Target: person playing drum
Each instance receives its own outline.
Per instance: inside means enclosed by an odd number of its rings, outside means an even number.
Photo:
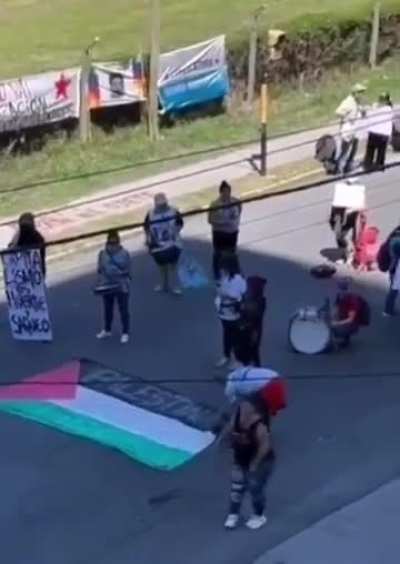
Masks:
[[[369,324],[369,307],[366,301],[360,296],[351,292],[351,279],[345,277],[338,280],[338,292],[336,298],[331,322],[332,339],[334,346],[341,348],[349,347],[352,336],[358,333],[361,326]]]

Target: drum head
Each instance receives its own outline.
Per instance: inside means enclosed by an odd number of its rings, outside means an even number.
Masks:
[[[309,320],[303,320],[297,316],[290,322],[289,333],[289,340],[291,345],[296,352],[309,355],[315,355],[324,352],[328,347],[330,340],[330,331],[328,326],[323,319]]]

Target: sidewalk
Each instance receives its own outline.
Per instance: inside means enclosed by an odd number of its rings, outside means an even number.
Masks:
[[[175,170],[112,187],[87,198],[82,198],[60,208],[40,211],[36,213],[38,227],[48,240],[78,232],[85,223],[99,221],[109,217],[149,208],[155,194],[161,191],[165,192],[171,200],[219,185],[222,180],[227,180],[233,183],[255,173],[250,158],[259,153],[259,145],[256,144],[195,163]],[[316,139],[326,134],[338,135],[338,123],[332,123],[331,125],[316,129],[275,138],[268,143],[268,171],[273,179],[273,169],[290,164],[295,164],[314,157]],[[0,220],[0,248],[4,248],[4,242],[8,243],[14,231],[15,218]],[[366,128],[359,133],[361,138],[366,138]],[[316,163],[315,170],[321,169],[320,165]]]
[[[400,539],[398,529],[400,518],[400,479],[386,485],[362,499],[329,516],[303,532],[270,551],[265,555],[257,560],[254,564],[394,564],[398,561],[400,549]]]
[[[148,207],[156,193],[162,191],[166,193],[170,199],[197,192],[217,185],[224,179],[234,182],[255,172],[249,159],[260,151],[258,145],[251,146],[212,158],[165,173],[124,184],[102,191],[91,197],[80,199],[58,210],[50,210],[36,213],[38,226],[46,238],[54,238],[63,233],[76,231],[85,223]],[[323,134],[337,132],[337,125],[331,126],[273,139],[269,142],[268,170],[273,172],[274,168],[287,164],[298,163],[314,155],[315,140]],[[9,237],[10,230],[16,220],[11,218],[0,222],[0,244]]]

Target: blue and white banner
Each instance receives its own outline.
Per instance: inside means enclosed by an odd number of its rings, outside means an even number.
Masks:
[[[160,62],[159,95],[163,112],[180,111],[196,106],[222,99],[229,94],[230,89],[225,50],[225,35],[185,48],[161,55]]]

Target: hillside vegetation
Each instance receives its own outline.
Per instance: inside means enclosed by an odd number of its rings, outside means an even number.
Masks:
[[[150,0],[1,0],[0,7],[1,32],[0,37],[0,77],[4,78],[78,64],[83,50],[96,34],[102,38],[95,52],[96,58],[107,60],[122,58],[146,49],[148,41],[147,26]],[[369,18],[374,0],[256,0],[166,0],[162,0],[162,48],[168,49],[180,46],[218,34],[225,33],[232,44],[247,32],[251,13],[262,4],[270,5],[262,20],[262,26],[300,31],[327,24],[332,25],[342,20],[364,21]],[[400,13],[400,0],[382,0],[383,10],[387,13]]]

